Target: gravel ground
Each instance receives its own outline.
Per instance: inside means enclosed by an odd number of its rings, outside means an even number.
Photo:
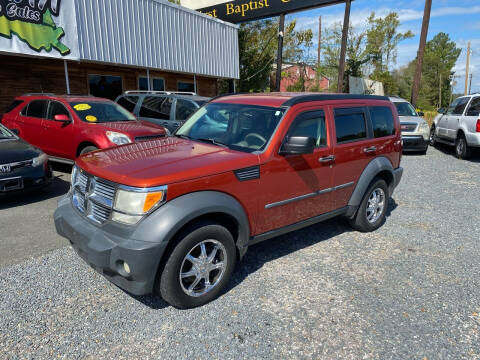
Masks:
[[[342,219],[333,220],[253,246],[236,272],[229,291],[217,301],[193,310],[179,311],[152,297],[133,298],[112,285],[88,267],[68,247],[0,269],[0,358],[70,359],[85,358],[97,359],[168,358],[202,359],[207,358],[242,359],[246,358],[385,359],[480,359],[480,243],[480,164],[476,161],[459,161],[448,152],[430,149],[427,156],[404,156],[405,177],[392,199],[386,224],[375,233],[363,234],[352,232]]]

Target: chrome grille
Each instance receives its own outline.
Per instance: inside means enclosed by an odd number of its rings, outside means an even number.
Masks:
[[[99,224],[102,224],[110,219],[116,190],[114,186],[104,181],[77,169],[74,176],[72,186],[72,203],[75,208],[87,218]]]
[[[418,125],[417,123],[401,123],[401,131],[404,132],[414,132],[416,129]]]

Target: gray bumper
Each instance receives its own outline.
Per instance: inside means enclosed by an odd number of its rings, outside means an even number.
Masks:
[[[87,263],[113,283],[123,289],[135,295],[144,295],[152,292],[159,263],[166,246],[166,242],[152,242],[133,240],[129,231],[123,231],[119,226],[112,230],[112,225],[101,227],[97,227],[78,214],[71,205],[70,199],[67,195],[59,201],[58,207],[54,215],[56,229],[59,234],[69,240],[75,250]],[[123,262],[127,262],[132,272],[128,275],[123,269]],[[142,226],[141,222],[138,227]]]
[[[393,174],[394,178],[393,187],[391,191],[392,194],[391,195],[393,194],[393,190],[398,186],[402,178],[403,174],[403,168],[401,167],[398,168],[393,170]]]

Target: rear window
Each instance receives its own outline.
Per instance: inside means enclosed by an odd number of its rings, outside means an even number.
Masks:
[[[117,103],[129,111],[133,113],[135,108],[138,101],[138,97],[136,96],[125,96],[118,99]]]
[[[198,108],[197,107],[193,102],[186,100],[181,99],[177,99],[176,108],[176,120],[180,120],[181,121],[185,120],[191,116]]]
[[[45,118],[46,114],[47,103],[49,103],[45,100],[34,100],[28,104],[28,108],[26,111],[26,116],[36,118]]]
[[[149,118],[166,120],[170,120],[170,114],[172,106],[173,99],[169,97],[151,96],[147,96],[143,100],[139,116],[142,117]]]
[[[477,97],[473,99],[467,112],[466,116],[479,116],[480,114],[480,97]]]
[[[369,108],[372,124],[375,139],[378,138],[393,135],[395,134],[394,119],[391,109],[388,107],[383,107],[377,106],[379,107],[371,107]]]
[[[361,140],[367,138],[367,130],[364,112],[363,113],[363,109],[355,109],[353,108],[349,109],[335,109],[335,122],[337,143],[342,143]]]
[[[25,102],[22,100],[15,100],[6,108],[5,113],[9,113],[10,112],[23,103]]]

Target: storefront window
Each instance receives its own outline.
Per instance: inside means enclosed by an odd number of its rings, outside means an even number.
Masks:
[[[150,81],[151,85],[150,90],[157,91],[165,91],[165,83],[163,78],[150,78]],[[149,90],[148,87],[148,78],[146,77],[139,77],[139,82],[138,87],[139,85],[139,90],[145,91]]]
[[[186,82],[178,82],[178,91],[183,92],[195,92],[195,88],[194,83]]]
[[[89,75],[88,78],[89,84],[90,94],[94,96],[114,100],[123,93],[122,84],[122,79],[120,76],[100,75]]]

